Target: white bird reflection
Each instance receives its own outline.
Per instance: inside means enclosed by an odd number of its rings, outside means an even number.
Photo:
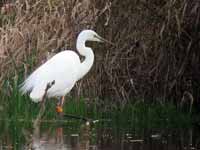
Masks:
[[[78,134],[64,135],[63,127],[59,127],[55,129],[55,132],[49,129],[50,130],[41,132],[40,130],[40,126],[37,126],[37,128],[35,128],[33,132],[32,139],[28,141],[30,141],[30,142],[26,148],[28,150],[70,150],[89,150],[90,146],[90,140],[89,142],[90,134],[90,126],[89,124],[85,124],[81,126],[80,131],[80,135]]]
[[[68,150],[72,149],[65,144],[64,145],[64,141],[63,128],[57,128],[56,130],[56,134],[52,136],[51,134],[50,136],[48,132],[42,134],[40,133],[40,129],[39,127],[35,129],[33,135],[32,139],[32,143],[31,148],[35,150]]]

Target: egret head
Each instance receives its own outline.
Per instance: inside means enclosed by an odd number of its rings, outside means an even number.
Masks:
[[[109,41],[105,39],[98,35],[95,31],[91,30],[83,30],[79,35],[79,37],[81,37],[86,41],[91,41],[102,42],[106,42],[112,44],[114,44]]]

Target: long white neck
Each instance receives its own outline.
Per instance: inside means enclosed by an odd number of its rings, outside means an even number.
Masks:
[[[92,66],[94,61],[94,54],[91,48],[85,46],[86,39],[84,37],[80,36],[79,36],[77,40],[76,47],[77,49],[80,54],[81,55],[85,57],[84,61],[82,62],[78,71],[79,71],[78,75],[78,79],[81,79],[84,75],[88,73]]]

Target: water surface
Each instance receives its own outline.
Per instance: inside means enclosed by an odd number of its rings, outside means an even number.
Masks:
[[[190,128],[178,128],[174,129],[164,128],[157,128],[151,129],[145,128],[133,127],[129,129],[123,129],[123,127],[112,126],[112,124],[107,123],[107,124],[99,122],[94,124],[90,124],[82,121],[72,121],[66,122],[53,122],[49,121],[42,123],[38,126],[34,128],[29,124],[22,122],[16,123],[18,122],[1,122],[0,149],[22,149],[27,150],[31,149],[40,150],[135,150],[167,150],[196,149],[200,149],[200,131],[198,126],[194,126]]]

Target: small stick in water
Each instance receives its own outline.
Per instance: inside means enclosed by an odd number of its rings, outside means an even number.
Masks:
[[[34,122],[34,128],[36,128],[39,124],[38,125],[39,121],[44,113],[45,109],[45,104],[46,100],[47,92],[55,83],[55,80],[53,80],[53,81],[48,83],[46,87],[45,92],[42,98],[41,107],[38,115],[35,121]]]

